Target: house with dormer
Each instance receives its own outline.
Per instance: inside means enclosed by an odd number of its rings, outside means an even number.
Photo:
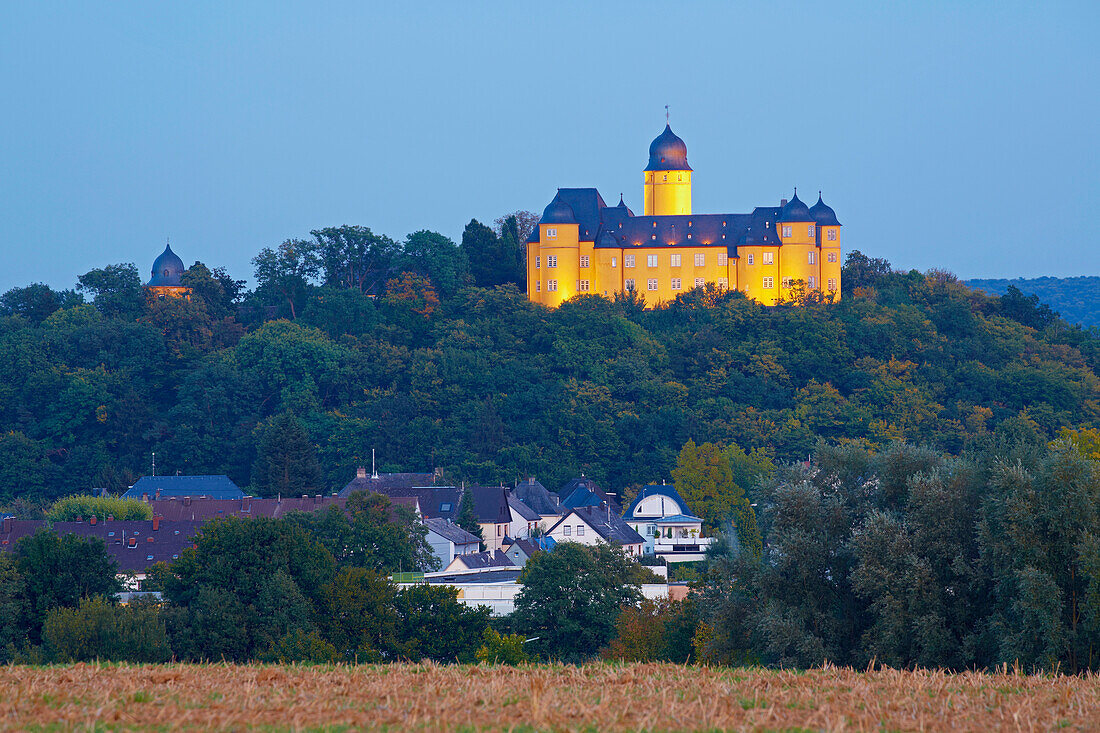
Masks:
[[[692,513],[690,508],[672,485],[648,485],[643,487],[624,513],[624,519],[644,540],[644,553],[658,556],[669,562],[681,562],[702,560],[706,550],[714,539],[703,537],[703,520]]]

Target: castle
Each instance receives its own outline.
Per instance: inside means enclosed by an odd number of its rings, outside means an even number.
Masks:
[[[170,245],[166,244],[164,252],[155,259],[152,266],[150,282],[144,286],[150,298],[161,299],[172,297],[190,299],[191,288],[183,284],[182,275],[186,269],[182,259],[171,250]]]
[[[691,200],[692,167],[687,162],[687,145],[667,127],[651,144],[644,174],[644,215],[637,217],[621,198],[617,206],[608,206],[595,188],[561,188],[527,239],[527,292],[530,300],[553,307],[579,292],[608,296],[632,290],[642,295],[648,308],[706,283],[739,290],[763,304],[772,305],[791,296],[798,287],[840,299],[840,225],[833,210],[820,199],[809,208],[796,196],[777,207],[756,207],[751,214],[693,214]]]

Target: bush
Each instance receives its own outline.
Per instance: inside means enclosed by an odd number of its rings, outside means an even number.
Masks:
[[[483,635],[483,644],[476,652],[476,656],[479,662],[485,664],[495,664],[516,665],[528,662],[529,658],[524,647],[527,638],[518,634],[510,634],[503,636],[491,628],[487,628]]]
[[[61,498],[51,506],[47,513],[47,518],[52,521],[77,521],[94,516],[102,522],[110,516],[117,520],[152,520],[153,513],[150,505],[138,499],[125,499],[118,497],[97,497],[82,495]]]
[[[307,632],[301,629],[296,629],[277,640],[271,649],[259,656],[262,661],[282,663],[304,662],[315,663],[333,663],[339,660],[340,654],[334,645],[326,641],[314,630]]]
[[[126,606],[116,606],[102,596],[82,599],[78,608],[57,608],[49,612],[42,630],[44,659],[55,662],[94,661],[164,662],[172,657],[164,624],[159,615],[159,607],[151,603],[137,603]]]

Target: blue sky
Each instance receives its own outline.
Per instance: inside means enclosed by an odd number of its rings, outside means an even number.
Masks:
[[[945,268],[965,277],[1100,275],[1095,216],[1100,193],[1099,2],[744,3],[726,2],[398,2],[22,3],[0,0],[0,291],[39,280],[63,288],[93,266],[134,261],[145,277],[167,236],[188,265],[197,259],[249,279],[257,250],[329,225],[361,224],[396,238],[425,227],[457,239],[471,217],[486,222],[515,209],[542,210],[559,186],[596,186],[612,204],[621,192],[638,212],[649,141],[663,128],[665,103],[671,106],[672,127],[688,143],[696,211],[739,213],[789,197],[793,186],[811,204],[820,188],[844,225],[843,244],[909,269]]]

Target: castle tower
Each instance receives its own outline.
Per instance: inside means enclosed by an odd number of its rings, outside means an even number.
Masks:
[[[181,258],[171,250],[170,245],[166,245],[164,252],[156,258],[152,266],[151,279],[146,286],[148,293],[154,298],[177,297],[190,298],[191,288],[183,285],[181,277],[186,268]]]
[[[687,150],[685,142],[672,132],[670,127],[667,123],[664,131],[651,143],[649,163],[644,171],[644,216],[687,215],[692,213],[691,194],[691,179],[692,169],[687,161]]]

